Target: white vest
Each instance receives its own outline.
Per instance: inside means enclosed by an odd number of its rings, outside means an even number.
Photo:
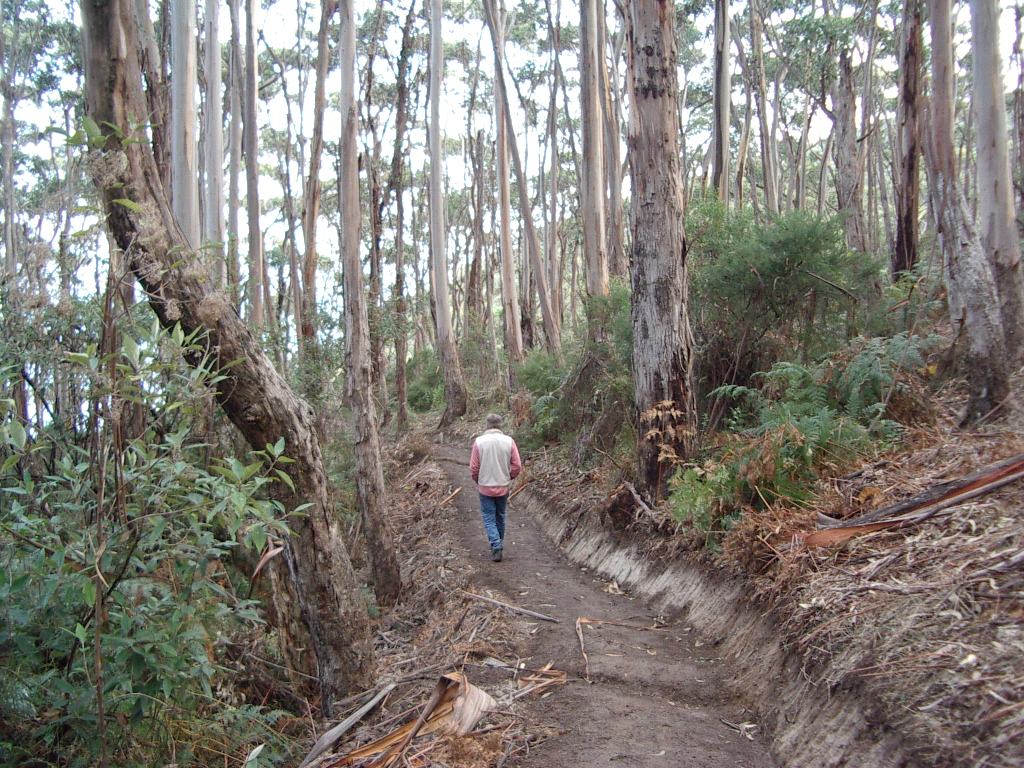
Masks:
[[[480,460],[480,467],[478,475],[478,485],[488,487],[502,487],[511,485],[510,464],[513,441],[511,437],[496,429],[490,429],[476,439],[476,444]]]

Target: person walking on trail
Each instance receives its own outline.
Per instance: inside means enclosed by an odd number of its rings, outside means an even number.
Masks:
[[[522,465],[517,445],[512,437],[502,432],[503,421],[501,416],[491,413],[485,419],[486,431],[474,441],[470,463],[471,475],[478,488],[483,523],[490,544],[493,562],[502,562],[507,504],[511,483],[520,473]]]

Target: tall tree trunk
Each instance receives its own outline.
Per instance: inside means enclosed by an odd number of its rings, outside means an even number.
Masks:
[[[408,422],[408,402],[406,368],[408,330],[407,325],[407,304],[405,292],[404,225],[406,131],[410,113],[409,98],[409,77],[413,44],[413,27],[416,3],[412,2],[403,28],[402,43],[397,67],[396,92],[395,142],[388,185],[389,193],[395,195],[395,275],[394,291],[396,319],[395,352],[395,378],[397,425],[399,432],[404,430]]]
[[[285,555],[295,592],[294,611],[309,630],[317,657],[321,690],[325,701],[367,686],[373,680],[373,661],[366,607],[335,521],[311,409],[294,394],[222,294],[215,292],[176,252],[185,245],[174,222],[153,157],[135,120],[147,107],[140,89],[137,28],[131,0],[92,0],[82,3],[87,113],[108,137],[103,150],[92,150],[90,162],[94,181],[102,196],[107,224],[119,248],[123,250],[156,315],[166,328],[179,324],[187,335],[198,331],[219,375],[216,396],[221,407],[253,448],[261,450],[284,439],[292,484],[276,483],[271,488],[287,512],[305,506],[302,514],[289,518],[292,535],[287,539]]]
[[[610,41],[612,65],[610,71],[602,56],[602,77],[604,84],[604,100],[605,169],[608,191],[608,211],[606,223],[608,246],[609,274],[614,277],[627,278],[629,269],[628,261],[625,251],[625,235],[624,208],[622,196],[622,164],[621,153],[622,99],[619,66],[626,37],[621,31]],[[602,28],[607,39],[607,19],[602,11]]]
[[[908,0],[904,8],[900,39],[900,55],[899,92],[897,106],[897,161],[899,165],[899,178],[896,188],[896,236],[890,264],[891,273],[895,278],[899,273],[913,269],[918,259],[918,215],[920,188],[919,162],[921,129],[919,124],[920,106],[920,81],[924,53],[921,17],[921,0]]]
[[[255,25],[255,0],[246,0],[246,30],[243,141],[247,182],[246,189],[248,224],[248,255],[249,275],[248,282],[249,320],[254,328],[260,329],[266,324],[266,314],[264,300],[266,285],[265,262],[263,250],[263,234],[260,220],[261,208],[259,193],[259,143],[257,133],[257,90],[258,76]]]
[[[1016,368],[1024,364],[1024,277],[1021,266],[1021,253],[1015,218],[1013,189],[1009,157],[1004,85],[999,47],[999,0],[971,0],[973,70],[974,75],[972,97],[976,117],[979,211],[981,244],[992,267],[999,297],[999,305],[1007,353],[1011,366]]]
[[[220,6],[219,0],[205,0],[205,60],[206,90],[205,113],[206,122],[205,137],[206,183],[204,191],[203,241],[208,246],[215,246],[211,252],[216,258],[216,275],[221,286],[225,285],[227,278],[226,263],[223,256],[224,226],[224,163],[221,82],[222,61],[218,22]]]
[[[609,280],[606,229],[604,150],[605,146],[604,116],[602,108],[601,66],[604,53],[599,47],[599,25],[603,28],[604,21],[598,16],[598,9],[604,5],[598,0],[580,0],[580,51],[579,55],[582,147],[580,195],[587,296],[592,299],[609,295]],[[596,308],[591,300],[588,311],[591,338],[601,335],[607,324],[592,315]]]
[[[330,62],[329,30],[331,18],[337,8],[337,0],[322,0],[320,25],[317,40],[317,57],[314,90],[314,110],[308,174],[305,188],[302,219],[304,242],[302,277],[302,306],[296,310],[299,323],[300,355],[316,344],[316,272],[317,257],[316,234],[321,196],[320,168],[323,150],[323,128],[326,105],[326,80]]]
[[[516,279],[511,228],[511,185],[508,152],[507,124],[504,118],[504,105],[496,92],[494,112],[496,140],[495,147],[497,171],[499,235],[498,246],[500,257],[505,350],[509,363],[510,384],[516,368],[523,362],[524,352],[519,301]],[[498,36],[496,47],[503,47],[504,15],[491,33]]]
[[[195,90],[196,84],[196,0],[171,0],[171,147],[170,151],[171,177],[171,199],[174,216],[189,249],[195,251],[201,244],[198,187]]]
[[[835,119],[835,141],[834,145],[837,185],[838,211],[845,216],[844,224],[848,249],[862,251],[868,249],[862,203],[862,184],[863,174],[856,122],[856,98],[851,51],[847,48],[842,48],[839,55],[839,73],[833,95]]]
[[[633,209],[633,269],[631,306],[634,337],[633,366],[638,414],[638,479],[642,494],[657,501],[672,468],[671,460],[692,458],[697,448],[695,397],[693,383],[693,340],[688,317],[688,284],[683,213],[684,204],[678,145],[676,42],[674,5],[660,0],[633,0],[629,7],[630,103],[634,111],[629,139]]]
[[[1009,362],[1005,348],[996,287],[991,268],[982,250],[961,188],[958,184],[955,165],[953,116],[954,94],[954,73],[950,0],[930,0],[929,6],[932,37],[932,98],[930,106],[928,157],[930,204],[942,243],[951,315],[958,332],[965,332],[966,342],[962,363],[968,379],[969,401],[963,422],[975,420],[984,416],[1005,399],[1009,391]]]
[[[14,150],[16,143],[14,116],[15,91],[14,86],[14,73],[20,25],[16,17],[12,25],[12,40],[9,50],[6,43],[7,29],[0,34],[0,94],[3,98],[3,109],[0,115],[0,131],[2,162],[0,169],[2,176],[3,192],[2,203],[4,212],[2,240],[5,252],[4,267],[4,281],[13,288],[12,282],[17,275],[18,264],[15,229],[16,205],[14,181]]]
[[[713,142],[714,150],[712,184],[717,193],[718,199],[727,206],[729,201],[730,183],[730,155],[729,138],[731,99],[731,71],[729,55],[730,37],[730,20],[728,0],[715,0],[714,51],[713,131]]]
[[[227,287],[234,305],[238,306],[240,301],[239,210],[239,182],[242,158],[242,111],[244,80],[240,22],[240,0],[229,0],[231,35],[229,50],[230,93],[229,98],[230,121],[228,134],[229,150],[227,235],[228,239],[227,258]]]
[[[342,253],[346,330],[346,391],[352,411],[355,461],[355,484],[376,596],[381,605],[392,605],[397,600],[401,587],[401,577],[391,530],[385,511],[384,486],[372,377],[371,345],[366,296],[359,247],[360,206],[356,138],[358,118],[354,94],[356,43],[356,27],[352,0],[340,0],[340,65],[342,80],[340,98],[342,125],[339,189],[341,200]]]
[[[543,258],[531,211],[527,182],[514,133],[514,126],[505,85],[502,51],[498,44],[500,38],[498,34],[499,19],[495,0],[484,0],[485,15],[490,28],[494,52],[496,89],[504,111],[504,123],[507,130],[507,139],[511,153],[518,191],[527,247],[533,268],[533,278],[536,282],[537,292],[548,350],[554,357],[561,357],[561,331],[553,310]]]
[[[443,161],[440,122],[441,90],[444,61],[442,54],[442,0],[430,0],[430,124],[428,133],[430,162],[429,202],[430,216],[430,250],[435,284],[434,293],[438,353],[445,385],[446,405],[439,427],[444,429],[466,413],[468,392],[453,331],[446,250],[445,203],[442,181]]]
[[[778,196],[778,171],[774,164],[774,138],[770,126],[767,99],[767,89],[762,41],[764,34],[763,18],[758,0],[750,0],[751,52],[752,59],[750,63],[752,74],[750,81],[753,88],[759,118],[762,168],[764,179],[765,204],[769,213],[777,214],[781,211]]]

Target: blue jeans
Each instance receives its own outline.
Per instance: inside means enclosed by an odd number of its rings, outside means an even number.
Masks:
[[[505,531],[506,511],[509,494],[498,497],[493,497],[479,494],[483,523],[492,551],[503,547],[503,542]]]

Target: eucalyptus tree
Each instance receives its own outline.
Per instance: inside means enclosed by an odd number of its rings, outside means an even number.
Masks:
[[[250,323],[257,329],[263,328],[266,322],[265,297],[267,293],[266,270],[262,227],[260,222],[261,206],[259,190],[259,141],[257,129],[258,100],[258,66],[255,18],[256,0],[245,0],[246,17],[245,30],[245,53],[243,103],[243,150],[245,158],[246,184],[246,204],[248,224],[248,264],[249,270],[247,294]]]
[[[356,137],[359,119],[355,98],[356,23],[352,0],[339,0],[340,31],[339,55],[342,80],[339,105],[342,123],[339,188],[342,238],[341,245],[345,293],[346,391],[352,414],[356,493],[367,544],[367,553],[377,600],[384,605],[394,605],[401,589],[401,576],[389,522],[385,514],[385,492],[372,377],[371,344],[366,295],[360,251],[360,197]]]
[[[1008,361],[1014,370],[1024,363],[1024,279],[1022,275],[1020,243],[1014,208],[1014,194],[1009,155],[1005,93],[999,45],[999,0],[971,0],[971,15],[973,70],[972,106],[977,117],[976,130],[978,177],[978,202],[981,244],[992,267],[999,298],[999,307]]]
[[[692,457],[697,448],[696,409],[693,376],[693,340],[688,314],[687,247],[683,223],[684,203],[677,136],[677,52],[673,6],[656,0],[633,0],[629,6],[629,99],[632,110],[629,139],[633,218],[632,271],[633,375],[638,416],[638,480],[641,493],[656,501],[671,467],[664,463]]]
[[[217,277],[223,286],[228,278],[224,256],[224,164],[222,100],[222,54],[219,30],[220,0],[206,0],[204,43],[205,48],[204,69],[206,82],[204,108],[205,124],[204,136],[205,182],[203,189],[203,228],[202,239],[205,246],[213,246],[213,253],[217,255]]]
[[[511,191],[511,174],[509,164],[509,142],[508,123],[505,119],[506,106],[495,87],[494,105],[496,180],[498,191],[498,248],[500,259],[505,350],[510,366],[510,375],[514,375],[515,368],[524,360],[524,346],[512,240]],[[491,30],[496,50],[504,50],[504,31],[506,23],[506,15],[502,7]],[[491,17],[485,4],[485,20]]]
[[[430,252],[434,285],[433,296],[435,311],[436,343],[445,385],[446,407],[439,426],[447,427],[466,412],[468,391],[453,331],[449,290],[445,218],[445,199],[442,181],[443,163],[440,118],[442,95],[442,78],[444,65],[442,39],[442,0],[430,0],[429,8],[430,26],[429,103],[430,117],[428,134],[429,140],[430,173],[429,188]]]
[[[922,123],[922,101],[921,86],[924,52],[922,28],[922,0],[908,0],[905,5],[900,30],[900,51],[899,87],[896,118],[897,128],[897,143],[895,147],[899,175],[895,190],[896,202],[896,236],[889,267],[893,276],[912,269],[918,261],[918,243],[920,187],[920,166]]]
[[[714,87],[713,91],[714,111],[713,147],[714,155],[712,163],[713,171],[712,184],[720,200],[728,206],[730,187],[730,114],[732,89],[730,59],[730,16],[728,0],[715,0],[714,51]]]
[[[134,118],[146,111],[139,66],[139,40],[134,3],[130,0],[87,0],[81,4],[86,72],[86,113],[96,135],[91,144],[89,168],[103,204],[107,227],[147,296],[160,324],[194,334],[212,355],[217,370],[216,399],[253,448],[261,451],[283,439],[289,459],[289,481],[275,484],[272,492],[288,514],[302,509],[302,514],[288,517],[291,534],[283,544],[290,598],[276,602],[283,615],[280,627],[283,644],[297,640],[293,627],[306,626],[316,656],[320,688],[327,700],[366,687],[374,676],[366,605],[333,517],[326,475],[311,408],[294,394],[224,295],[215,291],[190,259],[180,258],[184,243],[171,212],[144,129]]]
[[[927,147],[929,202],[943,251],[951,318],[958,331],[964,331],[966,342],[962,355],[968,383],[969,400],[963,421],[976,420],[988,414],[1007,397],[1009,390],[1009,362],[999,308],[999,297],[991,267],[983,252],[966,197],[957,174],[954,145],[954,85],[953,30],[950,9],[951,0],[929,0],[929,18],[931,30],[931,51],[932,95],[929,107],[929,139]]]
[[[498,32],[500,20],[496,0],[484,0],[485,19],[490,30],[494,55],[495,79],[496,91],[501,102],[504,116],[504,124],[508,132],[508,142],[517,185],[526,244],[533,278],[536,283],[546,343],[549,352],[558,358],[561,354],[561,331],[559,321],[555,315],[539,240],[533,220],[528,190],[528,185],[517,143],[514,138],[514,123],[509,104],[504,72],[503,53],[499,44],[501,38]]]
[[[170,139],[171,201],[174,215],[188,248],[196,250],[201,244],[196,130],[197,114],[195,95],[197,71],[196,50],[196,0],[171,0],[170,12],[171,32],[171,109]]]
[[[580,193],[587,295],[592,300],[609,294],[609,271],[606,232],[605,124],[602,107],[603,95],[602,66],[604,54],[600,44],[604,27],[603,4],[600,0],[580,0],[580,41],[579,58],[582,147]],[[602,334],[607,325],[604,318],[592,317],[590,332],[593,339]],[[592,302],[587,314],[593,314],[595,306]]]

